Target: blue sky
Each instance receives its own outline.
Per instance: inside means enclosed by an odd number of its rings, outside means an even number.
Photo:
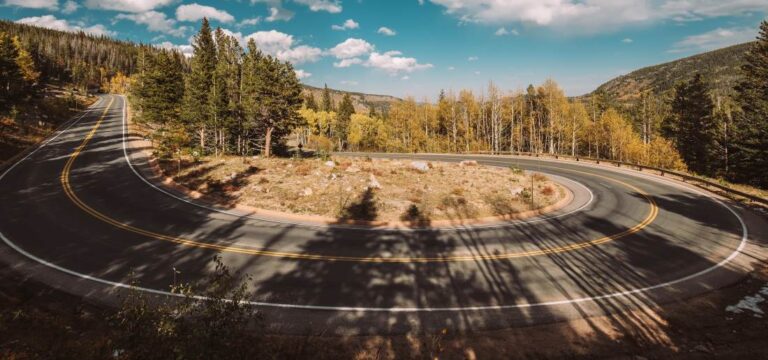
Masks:
[[[190,39],[203,15],[244,42],[251,37],[267,52],[294,63],[303,82],[317,87],[326,83],[333,88],[433,100],[441,89],[470,89],[480,92],[492,80],[504,90],[512,91],[553,77],[570,96],[588,93],[604,81],[638,68],[754,39],[759,22],[768,15],[768,0],[336,0],[1,0],[2,18],[64,30],[79,30],[188,51]]]

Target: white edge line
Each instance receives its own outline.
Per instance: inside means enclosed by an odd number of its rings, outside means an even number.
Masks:
[[[391,313],[410,312],[441,312],[499,310],[518,308],[527,308],[564,305],[622,297],[666,287],[684,282],[706,274],[726,265],[740,254],[747,243],[748,232],[746,224],[738,213],[729,206],[717,199],[712,199],[730,211],[739,221],[742,227],[743,234],[739,247],[725,259],[710,267],[690,275],[674,280],[651,286],[603,295],[565,300],[523,304],[486,306],[427,308],[414,307],[410,308],[344,307],[288,304],[248,301],[242,301],[241,303],[254,306],[291,309],[363,312],[387,312]],[[28,258],[48,267],[79,278],[104,284],[119,288],[131,289],[154,294],[177,297],[183,297],[183,295],[166,291],[148,288],[107,280],[73,271],[47,261],[27,252],[12,242],[0,232],[0,238],[14,250]],[[75,121],[52,138],[42,144],[36,149],[0,175],[0,180],[17,165],[50,142],[78,121],[90,111],[89,109]],[[203,300],[212,300],[212,298],[201,296],[193,296],[193,298]],[[697,190],[689,189],[703,196],[707,195]]]

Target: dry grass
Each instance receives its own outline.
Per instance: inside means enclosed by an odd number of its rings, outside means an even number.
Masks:
[[[176,181],[190,188],[221,200],[270,210],[350,219],[395,221],[416,216],[419,220],[464,219],[491,216],[504,216],[531,209],[529,198],[531,184],[529,175],[506,168],[479,166],[460,166],[454,163],[428,162],[429,171],[424,172],[414,169],[408,160],[395,160],[360,158],[337,158],[333,168],[318,159],[273,159],[252,158],[245,161],[238,157],[205,158],[196,163],[185,163],[181,172],[174,177]],[[565,193],[557,190],[559,186],[541,174],[533,174],[537,194],[535,208],[546,206],[558,201]],[[381,189],[374,189],[366,196],[372,176],[381,184]],[[163,165],[169,175],[176,174],[175,163],[170,162]],[[363,200],[367,208],[360,208]]]

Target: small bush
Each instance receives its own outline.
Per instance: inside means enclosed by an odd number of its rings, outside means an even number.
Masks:
[[[555,192],[554,188],[552,186],[548,185],[547,185],[540,191],[542,195],[549,196],[553,195]]]
[[[509,168],[513,174],[517,175],[521,175],[525,172],[522,169],[514,165],[510,165]]]
[[[535,173],[531,175],[531,177],[532,179],[538,182],[542,182],[550,180],[548,178],[548,177],[542,174],[538,173]]]

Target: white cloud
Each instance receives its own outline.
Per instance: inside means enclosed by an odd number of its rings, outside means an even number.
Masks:
[[[624,38],[622,41],[622,43],[624,43],[628,44],[633,43],[633,39],[629,38]]]
[[[474,71],[475,76],[476,75],[480,75],[482,73],[479,71]]]
[[[356,81],[348,80],[343,80],[339,82],[344,85],[349,85],[354,86],[360,84]]]
[[[450,71],[456,70],[455,69],[455,67],[454,66],[450,66],[446,69]]]
[[[157,47],[170,50],[176,50],[180,52],[184,56],[188,58],[193,56],[193,47],[190,45],[176,45],[167,41],[166,41],[153,45]]]
[[[677,53],[682,52],[696,52],[712,50],[736,44],[754,40],[757,34],[757,30],[752,28],[719,28],[702,34],[689,36],[678,42],[673,45],[669,52]]]
[[[282,21],[287,21],[292,18],[294,14],[293,12],[282,7],[270,7],[269,9],[270,15],[265,19],[269,22]]]
[[[256,17],[254,18],[244,19],[237,24],[237,26],[241,27],[246,26],[250,26],[257,25],[261,20],[261,18],[260,17]]]
[[[410,77],[406,75],[406,76],[401,77],[401,80],[409,80],[410,78]]]
[[[296,75],[299,79],[303,79],[308,78],[312,76],[312,73],[307,72],[304,70],[300,69],[296,69],[294,70]]]
[[[515,29],[508,30],[504,27],[499,27],[494,34],[497,36],[514,35],[516,36],[519,35],[519,32]]]
[[[329,50],[329,53],[339,59],[345,59],[358,57],[369,53],[374,50],[374,46],[366,41],[361,39],[353,38],[348,38],[343,42],[338,44]]]
[[[20,19],[16,21],[18,23],[43,27],[56,30],[72,32],[77,32],[82,31],[91,35],[104,36],[114,36],[116,33],[107,29],[104,25],[98,24],[90,26],[86,26],[82,24],[73,24],[63,19],[58,19],[52,15],[45,15],[37,17],[28,17]]]
[[[128,12],[144,12],[168,5],[174,2],[176,0],[85,0],[85,6],[89,8],[109,10]]]
[[[247,42],[249,39],[253,39],[257,46],[265,53],[274,56],[283,61],[287,61],[295,64],[299,64],[318,61],[323,53],[321,49],[305,45],[294,46],[294,40],[292,35],[287,34],[273,30],[268,31],[259,31],[244,37],[243,42]],[[242,37],[238,32],[235,37]]]
[[[274,55],[281,60],[290,62],[294,64],[300,64],[310,62],[315,62],[319,60],[322,55],[322,50],[318,48],[313,47],[304,45],[301,45],[296,47],[285,50],[279,51]]]
[[[78,3],[72,0],[67,0],[69,1],[66,1],[62,9],[61,8],[62,13],[67,14],[71,14],[75,12],[79,7]]]
[[[471,62],[479,60],[479,57],[475,56],[472,56],[468,57],[467,61],[470,61]]]
[[[488,24],[497,24],[522,23],[551,28],[570,33],[595,33],[640,24],[669,19],[689,19],[736,15],[752,11],[768,11],[768,3],[764,0],[647,0],[643,1],[633,0],[505,0],[430,0],[434,3],[445,8],[447,13],[455,16],[462,22],[476,22]]]
[[[176,10],[176,19],[182,21],[197,21],[204,18],[213,19],[226,23],[234,21],[234,17],[226,11],[217,9],[210,6],[206,6],[195,3],[191,4],[180,5]]]
[[[250,0],[251,4],[262,3],[267,4],[270,14],[265,20],[270,22],[277,21],[289,21],[295,14],[291,11],[286,9],[283,5],[283,0]],[[342,11],[342,7],[339,0],[293,0],[295,3],[308,6],[310,10],[315,12],[320,11],[325,11],[331,13],[338,13]]]
[[[380,27],[377,32],[386,36],[392,36],[396,35],[396,32],[393,30],[387,27]]]
[[[339,68],[345,68],[349,67],[353,65],[360,64],[364,61],[363,60],[359,58],[348,58],[346,59],[342,59],[338,62],[334,62],[332,66]]]
[[[18,7],[39,9],[58,10],[58,0],[5,0],[3,4],[6,6],[13,6]]]
[[[359,28],[359,23],[356,22],[352,19],[348,19],[341,25],[333,25],[330,27],[334,30],[338,30],[340,31],[342,30],[355,29]]]
[[[331,13],[339,13],[342,11],[342,7],[340,1],[336,0],[294,0],[294,2],[308,6],[310,10],[315,12],[320,11],[325,11]]]
[[[398,56],[403,54],[398,51],[390,51],[383,53],[374,52],[369,55],[369,59],[362,65],[383,70],[391,75],[397,75],[400,73],[410,73],[418,70],[422,70],[432,68],[433,64],[421,64],[414,58]]]
[[[148,11],[143,13],[123,14],[119,14],[115,16],[115,20],[129,20],[139,24],[146,25],[148,30],[150,31],[163,33],[178,37],[183,37],[191,28],[184,26],[179,26],[175,20],[167,18],[164,13],[156,11]]]

